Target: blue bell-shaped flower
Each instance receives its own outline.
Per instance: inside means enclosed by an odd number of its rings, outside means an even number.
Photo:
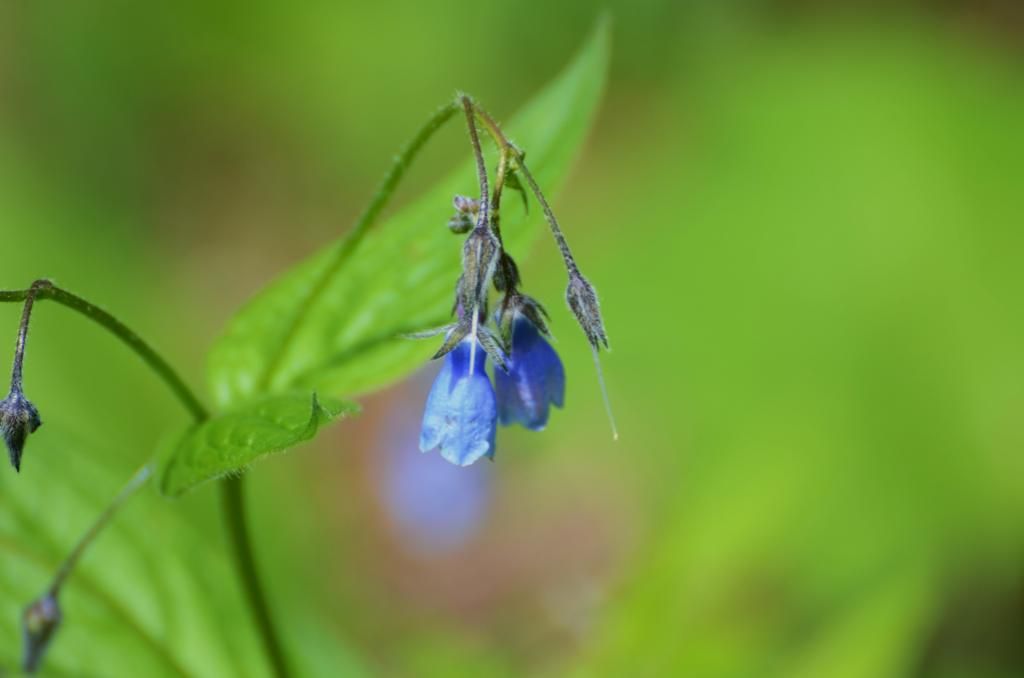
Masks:
[[[494,458],[497,412],[495,392],[485,371],[486,354],[477,341],[466,337],[445,358],[445,362],[432,387],[426,403],[419,443],[421,451],[426,452],[438,448],[444,459],[459,466],[468,466],[484,456]]]
[[[542,430],[548,422],[550,404],[560,407],[564,405],[565,380],[564,368],[556,352],[532,322],[524,316],[517,314],[513,323],[511,349],[507,362],[507,372],[495,369],[495,385],[498,405],[499,419],[502,425],[518,423],[529,429],[537,431]]]

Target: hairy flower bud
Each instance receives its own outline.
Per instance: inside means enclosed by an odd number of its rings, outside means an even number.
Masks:
[[[486,308],[487,296],[487,287],[493,277],[501,251],[501,245],[496,236],[490,228],[485,226],[478,226],[465,241],[462,260],[463,276],[460,286],[460,301],[466,310]]]
[[[22,617],[23,639],[23,670],[28,673],[32,673],[37,669],[48,646],[56,632],[61,622],[62,615],[57,599],[52,592],[48,592],[26,608]]]
[[[3,438],[9,451],[10,460],[16,471],[20,471],[20,464],[25,442],[28,436],[37,430],[41,423],[37,410],[19,389],[13,389],[5,400],[0,401],[0,434]]]
[[[474,226],[474,218],[466,214],[457,214],[450,219],[447,225],[450,231],[456,234],[464,234],[469,232]]]
[[[600,312],[599,305],[595,289],[577,270],[571,272],[566,294],[568,304],[586,335],[588,340],[594,349],[598,349],[601,343],[608,349],[609,345]]]
[[[453,205],[457,212],[470,215],[475,215],[479,210],[479,201],[473,198],[461,195],[456,195],[453,199]]]
[[[550,332],[547,325],[548,314],[545,308],[535,299],[519,292],[511,292],[504,297],[495,316],[495,320],[504,337],[511,341],[513,321],[518,317],[522,316],[529,320],[544,335],[550,337]]]
[[[474,227],[479,209],[479,202],[472,198],[460,195],[456,195],[453,200],[453,205],[457,213],[448,221],[448,227],[453,233],[460,234],[468,233]]]
[[[507,253],[503,253],[495,272],[494,279],[495,288],[500,292],[505,292],[516,289],[521,282],[518,268],[514,260]]]

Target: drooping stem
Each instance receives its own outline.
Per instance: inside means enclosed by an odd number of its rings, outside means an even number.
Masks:
[[[459,99],[464,110],[471,144],[476,162],[477,171],[480,194],[477,229],[490,228],[489,213],[489,193],[487,171],[476,125],[476,117],[474,113],[474,104],[468,96],[462,95]]]
[[[578,268],[563,232],[544,194],[526,164],[525,159],[525,153],[515,146],[506,136],[496,121],[488,112],[478,105],[474,104],[476,113],[483,123],[485,128],[492,137],[499,148],[512,154],[519,172],[525,179],[535,197],[542,208],[546,220],[566,265],[567,271],[571,274],[578,273]]]
[[[499,160],[492,191],[490,203],[492,228],[501,243],[500,218],[500,209],[502,196],[507,177],[509,154],[507,149],[499,148]]]
[[[520,157],[518,164],[519,172],[523,176],[541,207],[557,245],[563,257],[567,270],[571,275],[579,271],[578,267],[560,226],[547,200],[526,164],[524,159]]]
[[[160,377],[198,424],[209,418],[209,413],[195,394],[169,363],[137,334],[114,316],[84,299],[45,280],[39,280],[26,290],[0,290],[0,302],[16,302],[47,299],[54,301],[87,317],[108,330],[134,352]],[[281,678],[288,677],[287,666],[283,659],[283,647],[272,621],[264,592],[256,572],[251,543],[245,525],[243,496],[240,478],[222,483],[225,522],[233,543],[237,566],[245,593],[275,675]],[[58,572],[53,587],[58,588],[69,575],[82,555],[95,538],[109,522],[117,508],[145,481],[137,474],[80,540]],[[18,343],[19,355],[23,354],[29,308],[24,313]]]
[[[477,104],[473,103],[477,115],[484,124],[485,128],[492,137],[499,148],[513,150],[517,156],[523,155],[505,135],[496,121],[487,111]]]
[[[193,392],[168,362],[138,335],[111,314],[82,298],[45,280],[35,282],[28,290],[0,291],[0,302],[26,300],[30,295],[34,295],[36,300],[51,300],[75,311],[89,318],[103,327],[119,339],[142,359],[163,381],[188,411],[195,420],[202,420],[208,418],[208,412]],[[23,338],[19,338],[19,348],[22,347]]]
[[[45,281],[36,281],[26,293],[23,311],[18,334],[12,369],[11,384],[11,392],[22,391],[23,371],[23,364],[29,326],[33,307],[40,288],[49,283]]]
[[[63,562],[55,575],[48,592],[51,596],[56,597],[64,583],[82,556],[94,540],[110,522],[117,511],[137,490],[141,488],[150,477],[152,470],[148,463],[139,469],[83,535]]]

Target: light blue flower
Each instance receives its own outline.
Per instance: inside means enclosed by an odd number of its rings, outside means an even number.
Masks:
[[[556,352],[531,321],[521,315],[517,315],[513,325],[511,350],[507,360],[508,372],[495,369],[495,382],[500,422],[504,425],[519,423],[531,430],[540,431],[546,426],[549,416],[549,404],[562,407],[564,403],[565,381],[564,369]]]
[[[484,456],[494,458],[497,412],[495,393],[485,370],[486,353],[478,343],[466,338],[445,357],[445,364],[435,380],[427,399],[419,441],[420,450],[424,452],[439,448],[443,458],[456,465],[467,466]]]

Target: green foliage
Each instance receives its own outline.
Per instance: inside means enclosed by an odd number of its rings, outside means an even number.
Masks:
[[[190,522],[187,510],[169,510],[168,502],[150,489],[133,498],[76,569],[60,596],[65,620],[44,661],[44,676],[138,675],[142,676],[227,675],[268,676],[263,658],[237,587],[229,583],[234,577],[227,550],[211,545],[208,534]],[[100,462],[106,454],[49,421],[44,445],[35,440],[28,450],[22,474],[0,473],[3,509],[0,513],[0,656],[0,674],[16,669],[21,660],[19,620],[23,607],[44,590],[73,543],[97,517],[125,479],[123,468]]]
[[[210,355],[210,380],[222,413],[186,430],[171,446],[158,483],[162,494],[177,496],[206,481],[243,470],[255,460],[312,439],[323,425],[358,408],[333,397],[376,388],[409,372],[424,361],[432,349],[397,336],[404,331],[438,324],[446,315],[458,269],[458,248],[445,228],[452,194],[473,192],[473,173],[468,163],[398,215],[374,225],[374,231],[351,247],[353,256],[337,268],[333,258],[347,247],[342,240],[283,276],[236,317]],[[208,516],[211,506],[194,515],[191,497],[171,510],[153,491],[137,495],[101,536],[102,557],[79,565],[61,595],[65,621],[45,661],[45,675],[107,675],[115,665],[139,675],[267,675],[263,653],[242,600],[224,549],[211,547],[213,536],[194,522],[198,515]],[[115,494],[123,470],[116,454],[89,450],[50,424],[31,445],[25,475],[3,477],[4,511],[0,512],[0,637],[18,639],[21,609],[44,590],[70,548]],[[578,57],[507,126],[507,130],[527,151],[540,181],[553,188],[563,180],[592,120],[604,80],[609,51],[609,26],[602,22]],[[326,666],[358,673],[359,664],[318,628],[298,631],[302,624],[285,627],[286,640],[304,674],[314,675]],[[539,220],[526,221],[526,210],[509,210],[504,220],[510,248],[523,248],[538,232]],[[13,669],[21,662],[19,643],[0,643],[0,674]],[[66,462],[68,451],[91,462],[74,468]],[[301,620],[305,612],[291,604],[282,606]]]
[[[303,389],[342,397],[375,389],[411,372],[426,361],[435,348],[401,338],[404,333],[442,324],[450,312],[454,286],[459,274],[459,249],[445,226],[450,214],[453,194],[475,194],[475,175],[470,161],[396,215],[377,226],[345,261],[345,240],[339,241],[284,275],[252,301],[234,319],[209,356],[209,379],[217,404],[225,408],[264,394]],[[527,154],[540,184],[551,190],[563,181],[591,123],[605,79],[610,43],[608,21],[602,21],[575,60],[503,128]],[[542,222],[510,204],[503,215],[503,230],[510,251],[522,250],[537,233]]]
[[[958,11],[917,4],[858,23],[849,12],[756,9],[736,3],[611,2],[617,7],[614,81],[585,165],[557,209],[600,297],[616,346],[605,365],[624,436],[614,445],[601,425],[588,345],[553,321],[569,380],[566,407],[542,436],[503,430],[504,461],[491,466],[495,499],[477,539],[442,558],[421,558],[394,533],[381,482],[401,395],[373,402],[381,419],[359,431],[357,455],[304,454],[248,480],[259,564],[298,675],[352,675],[351,642],[376,675],[972,676],[1022,676],[1020,611],[1024,508],[1024,327],[1020,188],[1024,170],[1024,90],[1019,57],[977,12],[966,27]],[[103,15],[27,2],[5,17],[17,37],[7,71],[26,83],[0,127],[0,195],[5,287],[45,275],[104,304],[190,373],[211,325],[253,281],[242,261],[283,270],[297,249],[332,238],[333,214],[362,206],[389,149],[455,85],[466,87],[503,118],[558,63],[593,10],[591,4],[460,3],[444,14],[424,4],[324,3],[296,6],[256,1],[244,17],[197,2],[190,21],[124,5]],[[46,422],[29,444],[23,473],[0,475],[0,672],[17,676],[19,611],[45,586],[58,561],[180,410],[133,356],[83,319],[44,304],[33,328],[29,392]],[[64,593],[65,623],[43,675],[172,675],[137,625],[193,676],[265,675],[251,624],[225,556],[214,491],[208,488],[167,503],[151,490],[132,500],[86,556]],[[524,266],[530,288],[555,311],[566,279],[546,246]],[[447,161],[440,151],[420,159],[421,178]],[[106,443],[97,449],[59,434],[61,426]],[[19,310],[9,304],[2,318],[12,340]],[[360,249],[386,236],[383,218]],[[368,26],[388,26],[388,50]],[[407,342],[417,361],[434,347]],[[520,210],[519,197],[506,195],[507,217]],[[230,409],[250,397],[231,386]],[[473,191],[468,166],[459,187]]]
[[[245,404],[222,415],[214,417],[187,431],[175,446],[161,477],[161,490],[166,494],[177,495],[203,482],[240,471],[259,458],[270,454],[284,451],[297,444],[312,439],[321,427],[340,416],[357,411],[356,405],[331,399],[322,401],[314,394],[311,399],[307,394],[285,394],[267,397]]]

